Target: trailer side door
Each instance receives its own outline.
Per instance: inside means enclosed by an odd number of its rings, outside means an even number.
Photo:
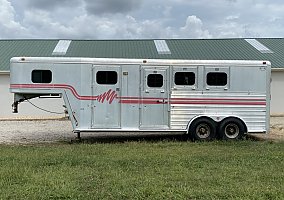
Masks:
[[[120,115],[121,111],[120,105],[117,100],[120,95],[120,66],[93,66],[93,70],[92,74],[93,78],[92,91],[93,95],[92,108],[92,128],[101,129],[106,129],[121,128],[121,119]]]
[[[166,67],[150,67],[142,67],[141,76],[141,98],[140,105],[141,103],[140,116],[140,129],[168,129],[169,127],[169,81],[169,67],[165,66]]]

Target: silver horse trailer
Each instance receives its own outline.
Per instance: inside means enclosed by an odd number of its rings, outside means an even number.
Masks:
[[[13,110],[17,112],[19,103],[29,99],[47,95],[62,95],[74,130],[80,138],[80,132],[119,131],[135,131],[184,132],[196,140],[208,140],[218,137],[224,139],[238,139],[246,133],[269,133],[270,107],[270,84],[271,66],[269,61],[194,60],[132,59],[85,58],[43,57],[16,57],[11,59],[11,81],[10,90],[14,95]]]

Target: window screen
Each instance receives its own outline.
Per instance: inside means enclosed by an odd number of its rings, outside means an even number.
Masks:
[[[147,83],[148,87],[162,87],[163,85],[163,76],[160,74],[149,74],[147,78]]]
[[[52,79],[52,72],[49,70],[33,70],[32,73],[32,82],[35,83],[51,83]]]
[[[223,72],[211,72],[207,74],[207,85],[212,86],[223,86],[227,85],[227,74]]]
[[[176,72],[175,75],[175,84],[178,85],[194,85],[195,83],[195,73],[191,72]]]
[[[96,80],[98,84],[114,85],[116,84],[118,80],[118,76],[116,71],[98,71],[96,75]]]

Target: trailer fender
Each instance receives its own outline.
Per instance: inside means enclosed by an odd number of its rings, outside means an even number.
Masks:
[[[188,131],[192,123],[196,120],[201,118],[205,118],[210,119],[217,123],[223,120],[225,117],[222,117],[213,115],[209,116],[211,115],[198,115],[191,119],[187,125],[187,129]]]

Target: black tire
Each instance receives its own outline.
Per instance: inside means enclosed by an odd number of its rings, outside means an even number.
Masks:
[[[246,129],[246,128],[244,124],[241,120],[234,118],[226,118],[228,119],[224,119],[220,124],[218,131],[219,134],[221,139],[226,140],[237,140],[242,139],[245,133]]]
[[[193,140],[202,141],[209,141],[215,139],[216,135],[216,124],[213,120],[206,118],[201,118],[192,122],[191,126],[190,124],[189,133],[190,135]]]

